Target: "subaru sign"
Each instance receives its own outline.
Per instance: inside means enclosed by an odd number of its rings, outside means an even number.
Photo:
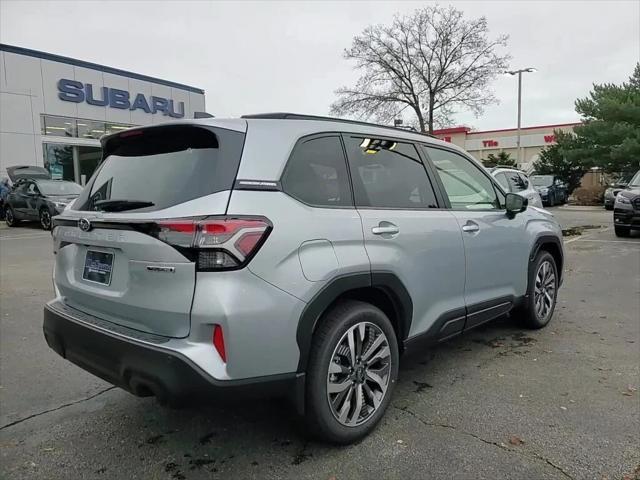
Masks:
[[[166,116],[177,118],[181,118],[185,116],[184,102],[178,102],[176,111],[174,100],[156,96],[150,96],[148,101],[144,94],[139,93],[134,96],[127,91],[114,88],[104,87],[99,87],[100,93],[94,92],[94,88],[92,84],[88,83],[84,84],[79,81],[67,79],[60,79],[57,84],[59,93],[58,96],[61,100],[77,103],[85,102],[90,105],[99,106],[107,106],[111,108],[134,110],[140,109],[147,113],[153,114],[161,112]]]

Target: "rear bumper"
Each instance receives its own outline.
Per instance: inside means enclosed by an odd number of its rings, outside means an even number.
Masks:
[[[300,392],[304,392],[304,374],[286,374],[235,380],[216,380],[186,357],[178,352],[125,337],[82,322],[56,307],[56,302],[45,305],[43,331],[48,345],[61,356],[89,372],[138,396],[156,396],[161,402],[174,403],[186,398],[194,399],[219,395],[226,397],[233,395],[248,396],[290,395],[297,401],[303,399]]]

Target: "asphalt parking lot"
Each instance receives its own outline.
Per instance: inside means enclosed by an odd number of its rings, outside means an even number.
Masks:
[[[508,316],[443,345],[404,360],[392,405],[378,429],[360,444],[338,448],[306,440],[287,403],[276,400],[250,401],[168,410],[151,399],[138,398],[114,388],[58,357],[45,343],[41,332],[42,306],[52,295],[51,272],[52,256],[49,235],[31,226],[15,229],[0,228],[0,380],[0,479],[135,479],[272,478],[355,479],[359,478],[552,479],[640,479],[640,235],[625,240],[614,237],[610,213],[601,209],[560,207],[553,210],[564,227],[595,226],[565,239],[567,263],[555,318],[545,330],[524,331]]]

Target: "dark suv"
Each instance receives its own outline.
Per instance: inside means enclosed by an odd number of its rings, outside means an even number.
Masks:
[[[614,206],[614,226],[616,236],[621,237],[628,237],[631,229],[640,230],[640,169],[633,177],[626,188],[620,191],[616,196]]]
[[[568,192],[566,186],[559,177],[552,175],[532,175],[530,179],[534,187],[540,195],[544,205],[553,206],[557,204],[563,204],[567,202],[568,198]]]

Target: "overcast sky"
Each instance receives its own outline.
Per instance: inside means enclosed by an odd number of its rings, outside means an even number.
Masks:
[[[86,60],[203,88],[206,93],[207,111],[217,116],[238,116],[247,113],[285,111],[326,115],[337,87],[354,83],[358,75],[341,55],[354,36],[372,23],[388,23],[396,12],[407,13],[430,2],[271,2],[151,1],[129,2],[48,2],[0,0],[0,42]],[[594,82],[620,82],[627,79],[640,56],[640,0],[624,1],[538,1],[450,2],[470,18],[486,15],[492,35],[507,33],[510,37],[507,50],[512,56],[512,67],[536,67],[538,71],[523,78],[523,126],[577,121],[573,103],[576,97],[586,95]],[[466,124],[481,130],[515,127],[517,82],[515,77],[502,76],[492,85],[501,104],[489,107],[480,118],[461,111],[455,117],[455,124]]]

